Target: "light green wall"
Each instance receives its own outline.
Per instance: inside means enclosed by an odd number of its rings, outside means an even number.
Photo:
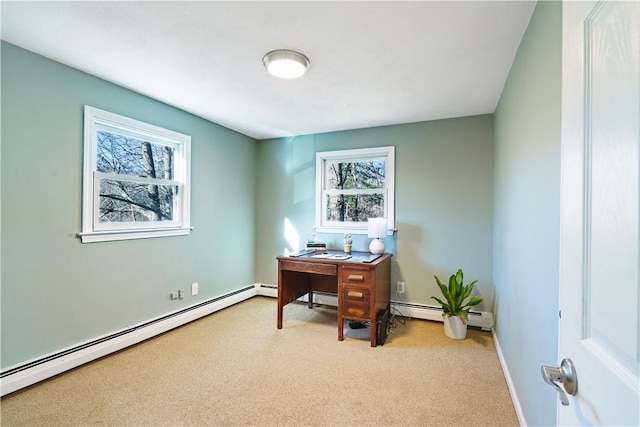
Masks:
[[[538,2],[518,52],[495,114],[495,139],[494,278],[496,289],[496,333],[528,425],[554,425],[556,421],[556,407],[558,400],[555,392],[540,377],[540,364],[557,365],[559,268],[560,162],[561,56],[562,34],[561,2]]]
[[[1,162],[2,242],[1,298],[2,368],[96,337],[254,283],[255,209],[255,188],[256,141],[217,125],[123,88],[2,42],[1,74],[2,152]],[[190,135],[192,139],[192,181],[191,223],[195,227],[190,236],[103,243],[81,244],[75,236],[81,225],[82,117],[85,104]],[[170,302],[169,293],[178,289],[186,290],[197,280],[200,290],[200,295]]]
[[[258,224],[256,278],[259,283],[277,284],[276,256],[292,246],[285,238],[285,220],[289,221],[298,234],[297,244],[303,247],[305,240],[314,234],[315,196],[315,152],[392,145],[396,147],[396,175],[395,196],[396,236],[385,238],[387,251],[393,253],[392,284],[401,279],[406,282],[406,294],[399,300],[422,304],[434,304],[429,296],[440,294],[433,278],[434,273],[444,278],[463,267],[467,279],[479,279],[479,292],[487,298],[480,309],[489,311],[493,300],[492,261],[493,115],[470,117],[260,141],[258,148],[257,200]],[[342,234],[319,234],[331,247],[341,248]],[[368,250],[369,239],[365,235],[354,238],[354,250]]]

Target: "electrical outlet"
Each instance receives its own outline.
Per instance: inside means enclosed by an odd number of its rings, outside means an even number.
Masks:
[[[404,294],[405,292],[405,282],[403,281],[398,281],[397,284],[397,293],[400,294]]]
[[[171,300],[175,300],[179,298],[178,293],[176,292],[171,292],[170,294],[170,298]]]
[[[178,292],[178,297],[179,299],[183,299],[183,291],[181,290],[176,291]]]
[[[195,282],[191,284],[191,295],[193,296],[198,294],[198,286],[199,286],[198,282]]]

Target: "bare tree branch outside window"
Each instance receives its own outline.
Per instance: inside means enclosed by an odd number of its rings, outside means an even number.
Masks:
[[[99,218],[101,222],[130,222],[169,221],[173,220],[176,185],[136,182],[130,178],[121,180],[115,179],[102,179],[100,183]],[[173,179],[174,148],[101,130],[97,135],[97,172],[168,181]]]
[[[381,191],[385,188],[385,162],[381,160],[373,160],[371,161],[338,162],[330,163],[327,190],[337,190],[326,196],[327,220],[331,221],[366,222],[368,218],[382,217],[384,213],[384,196]],[[360,190],[373,190],[366,193]]]

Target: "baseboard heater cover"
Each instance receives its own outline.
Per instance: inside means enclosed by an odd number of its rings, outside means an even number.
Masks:
[[[406,317],[410,317],[420,319],[439,321],[443,321],[442,312],[442,308],[433,306],[396,301],[392,301],[391,304],[399,313]],[[482,330],[489,331],[493,328],[493,313],[489,312],[470,311],[468,325],[481,328]]]
[[[257,292],[258,295],[263,296],[277,298],[278,287],[277,285],[273,285],[258,283],[260,284],[256,284]]]
[[[0,397],[89,362],[180,326],[202,317],[250,298],[258,294],[258,285],[252,285],[237,290],[144,322],[70,347],[66,349],[23,363],[0,372]]]

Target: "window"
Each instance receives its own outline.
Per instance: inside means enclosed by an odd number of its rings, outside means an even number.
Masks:
[[[82,232],[80,236],[83,243],[116,240],[183,235],[190,233],[190,136],[185,135],[91,107],[85,105],[84,122],[84,160]]]
[[[316,232],[366,234],[368,218],[387,218],[390,230],[394,228],[394,161],[395,147],[381,147],[376,148],[323,152],[317,152],[316,157]]]

